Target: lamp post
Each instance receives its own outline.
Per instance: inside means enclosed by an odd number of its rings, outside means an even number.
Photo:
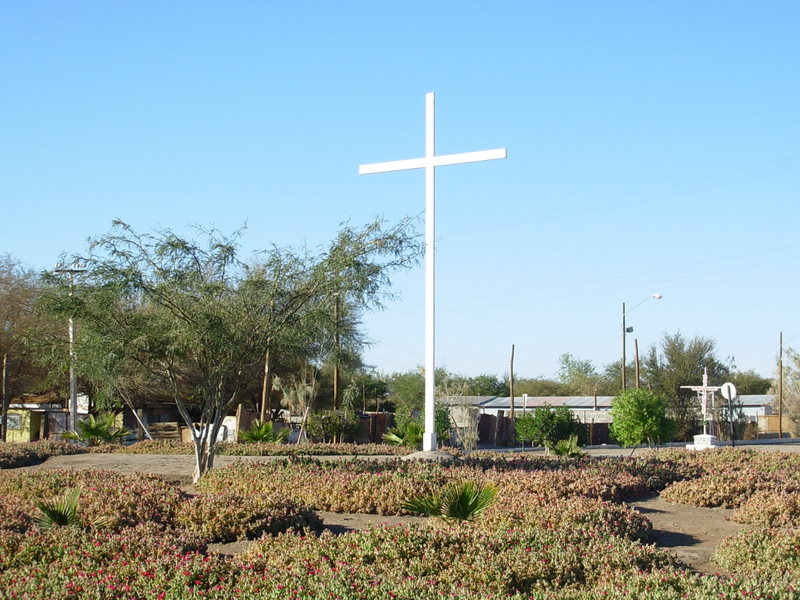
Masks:
[[[70,400],[69,404],[70,416],[70,421],[69,430],[73,432],[76,430],[77,414],[77,382],[75,346],[75,328],[74,317],[70,315],[68,328],[69,340],[70,368]],[[59,263],[53,271],[57,273],[66,273],[69,277],[69,296],[73,295],[74,275],[86,271],[85,265],[74,263],[69,267]]]
[[[646,297],[626,311],[626,305],[624,301],[622,304],[622,389],[623,393],[627,389],[626,376],[626,334],[632,332],[633,332],[633,327],[626,327],[626,315],[646,301],[652,298],[657,300],[663,297],[661,294],[655,293]]]

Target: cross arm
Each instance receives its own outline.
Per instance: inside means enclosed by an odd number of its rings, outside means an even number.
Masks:
[[[438,156],[377,163],[372,163],[358,166],[360,175],[424,168],[430,166],[436,167],[500,159],[505,159],[508,151],[504,148],[490,150],[451,154]]]

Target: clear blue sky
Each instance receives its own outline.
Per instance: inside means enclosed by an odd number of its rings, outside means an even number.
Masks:
[[[438,364],[465,374],[506,372],[511,344],[516,344],[516,372],[522,376],[553,375],[559,354],[568,352],[601,365],[619,358],[621,302],[632,306],[656,291],[665,298],[645,302],[628,316],[641,347],[647,348],[667,331],[716,338],[720,357],[734,356],[739,367],[771,375],[781,329],[789,345],[800,346],[798,203],[800,176],[800,3],[791,1],[553,2],[235,2],[169,1],[112,2],[8,0],[0,4],[0,249],[36,269],[49,268],[61,254],[85,251],[87,238],[106,232],[115,217],[142,229],[212,225],[228,233],[246,222],[245,252],[275,244],[324,244],[345,220],[361,225],[379,214],[392,221],[423,211],[423,175],[420,171],[358,177],[357,164],[422,156],[424,148],[424,93],[437,92],[437,151],[445,153],[508,147],[508,160],[438,169]],[[394,278],[401,300],[365,320],[374,344],[366,358],[381,371],[407,370],[423,363],[422,267]]]

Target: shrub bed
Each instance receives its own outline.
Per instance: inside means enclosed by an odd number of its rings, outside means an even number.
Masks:
[[[770,577],[774,574],[784,573],[794,577],[795,582],[800,582],[800,528],[755,528],[745,530],[723,541],[711,559],[719,565],[734,572],[752,574]]]
[[[0,469],[11,469],[39,464],[51,456],[86,453],[86,449],[70,443],[58,441],[43,440],[29,443],[8,443],[0,444]]]
[[[757,493],[741,504],[732,516],[733,521],[767,527],[800,527],[800,492],[779,492],[768,491]]]
[[[272,535],[289,531],[301,532],[306,531],[318,531],[323,523],[316,514],[307,507],[282,497],[251,494],[219,493],[215,494],[201,494],[184,502],[178,510],[176,517],[177,526],[209,542],[225,542],[258,537],[265,533]]]
[[[140,474],[122,474],[110,471],[37,470],[28,472],[0,472],[0,498],[21,501],[27,514],[35,516],[38,512],[33,503],[37,500],[49,500],[61,496],[70,488],[80,488],[79,515],[86,526],[99,517],[103,517],[112,530],[147,522],[172,524],[178,507],[182,501],[182,494],[177,488],[152,475]]]
[[[800,491],[800,481],[791,479],[774,472],[764,472],[751,467],[737,471],[706,475],[697,479],[677,482],[667,487],[661,494],[666,501],[704,507],[736,508],[759,492],[769,492],[774,493],[784,491],[791,492]]]

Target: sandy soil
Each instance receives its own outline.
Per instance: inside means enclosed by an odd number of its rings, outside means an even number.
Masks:
[[[723,539],[736,533],[742,526],[725,519],[732,511],[723,509],[708,509],[667,503],[656,495],[630,504],[653,522],[653,543],[670,550],[689,566],[698,571],[714,573],[722,570],[709,560],[716,547]],[[97,454],[52,457],[43,463],[27,469],[107,469],[125,473],[136,472],[152,473],[180,486],[190,494],[196,491],[191,485],[191,475],[194,464],[193,456]],[[425,518],[318,512],[326,528],[336,533],[364,529],[384,523],[395,524],[419,522]],[[235,554],[245,550],[250,542],[235,542],[230,544],[215,544],[212,549],[224,554]],[[240,457],[218,456],[216,460],[216,466],[223,466],[236,461],[263,462],[275,459],[271,457]],[[368,457],[374,460],[384,460],[388,457]],[[328,457],[332,460],[342,460],[343,457]]]

